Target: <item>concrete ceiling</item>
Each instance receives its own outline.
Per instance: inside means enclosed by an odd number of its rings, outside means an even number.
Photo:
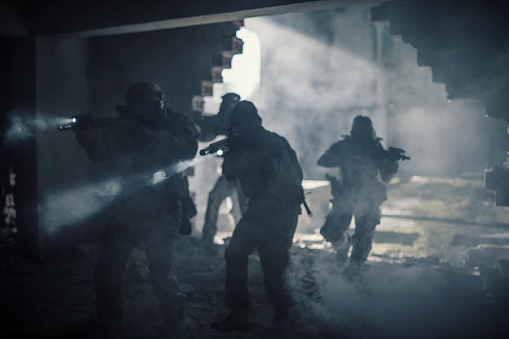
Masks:
[[[273,15],[291,12],[323,10],[356,5],[378,5],[381,1],[373,0],[329,0],[325,1],[317,0],[313,1],[305,0],[243,0],[239,1],[221,0],[210,1],[198,0],[177,1],[151,0],[112,0],[102,1],[94,0],[90,1],[42,0],[12,0],[0,2],[0,35],[5,37],[24,36],[90,37],[95,36],[132,33],[221,22],[240,20],[250,17]]]

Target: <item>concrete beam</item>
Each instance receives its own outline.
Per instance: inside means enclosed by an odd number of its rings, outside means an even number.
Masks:
[[[312,1],[298,0],[254,0],[236,1],[220,0],[207,2],[202,0],[174,1],[150,0],[110,0],[108,1],[83,1],[79,2],[55,1],[37,4],[32,8],[33,28],[33,35],[54,36],[67,38],[112,35],[134,33],[239,20],[251,17],[264,16],[296,12],[325,10],[348,6],[367,5],[379,6],[380,0],[316,0]]]

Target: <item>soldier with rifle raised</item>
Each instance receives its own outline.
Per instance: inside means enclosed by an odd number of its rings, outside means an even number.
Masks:
[[[358,273],[365,262],[371,250],[376,225],[380,223],[381,217],[380,205],[387,199],[386,185],[399,169],[398,161],[411,159],[404,155],[405,151],[399,148],[392,147],[385,151],[380,142],[381,138],[377,138],[371,119],[364,116],[356,116],[353,121],[350,135],[335,143],[318,159],[317,164],[324,167],[340,167],[340,179],[326,175],[331,184],[333,208],[326,217],[325,222],[320,231],[326,240],[331,242],[335,250],[338,266],[342,267],[347,263],[350,247],[352,247],[349,264],[345,269],[347,273]],[[353,216],[355,216],[355,234],[351,237],[347,232]]]
[[[241,101],[232,110],[230,122],[231,131],[227,140],[228,149],[224,154],[223,173],[228,181],[238,180],[248,202],[246,210],[237,224],[225,252],[226,269],[225,276],[225,291],[227,304],[232,310],[231,314],[224,319],[213,323],[211,327],[220,332],[245,331],[249,325],[248,258],[254,251],[258,252],[264,275],[265,286],[268,298],[274,308],[274,317],[272,325],[277,330],[291,322],[290,310],[294,302],[288,290],[285,276],[290,257],[289,253],[304,199],[302,184],[303,174],[295,152],[285,138],[267,130],[262,125],[262,121],[255,106],[250,101]],[[206,152],[215,151],[213,147]]]
[[[210,245],[214,244],[214,237],[217,232],[217,224],[219,209],[221,204],[227,197],[231,197],[233,205],[232,209],[232,213],[237,222],[245,209],[243,193],[236,181],[228,181],[224,175],[220,175],[208,196],[208,199],[204,225],[202,231],[202,239],[205,245]],[[195,121],[200,128],[200,141],[210,141],[221,135],[227,136],[229,133],[231,111],[240,100],[240,96],[235,93],[226,93],[222,98],[222,102],[219,111],[216,115],[208,116],[204,116]],[[212,144],[206,149],[200,151],[200,155],[219,153],[218,155],[227,150],[227,139],[223,139]]]
[[[163,94],[159,86],[151,82],[137,82],[129,87],[126,94],[126,105],[117,106],[119,117],[93,120],[90,116],[78,116],[69,125],[61,126],[58,130],[75,130],[78,143],[84,147],[87,154],[92,161],[101,161],[122,155],[131,157],[130,171],[123,180],[122,191],[117,200],[116,206],[105,227],[94,277],[97,306],[97,333],[105,338],[122,337],[123,310],[121,292],[125,263],[138,243],[144,243],[152,284],[162,315],[162,323],[159,329],[160,338],[184,336],[185,295],[180,292],[175,271],[177,233],[190,233],[190,219],[197,212],[188,191],[188,184],[185,173],[172,170],[180,163],[193,158],[198,148],[198,128],[187,116],[166,107]],[[96,128],[104,128],[101,132]]]

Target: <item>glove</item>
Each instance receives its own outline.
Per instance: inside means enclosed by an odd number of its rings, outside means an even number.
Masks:
[[[81,131],[78,131],[74,134],[76,134],[76,139],[81,146],[86,148],[90,147],[96,143],[97,139],[97,134],[92,130],[85,130]]]
[[[399,166],[398,162],[389,160],[386,163],[385,168],[385,172],[389,175],[393,175],[398,172]]]

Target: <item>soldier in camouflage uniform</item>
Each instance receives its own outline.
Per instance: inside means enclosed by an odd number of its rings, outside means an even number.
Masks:
[[[176,242],[181,225],[187,225],[194,211],[189,211],[189,196],[187,179],[185,175],[172,169],[181,161],[194,158],[198,146],[198,128],[187,116],[165,107],[164,97],[159,86],[151,82],[138,82],[129,87],[126,94],[126,106],[116,106],[120,117],[118,126],[96,134],[94,130],[77,131],[78,142],[84,147],[91,161],[99,161],[109,159],[119,155],[130,156],[132,160],[129,172],[123,181],[121,194],[117,200],[116,208],[107,223],[103,236],[97,265],[94,275],[97,303],[97,321],[99,326],[105,328],[121,325],[123,318],[123,310],[121,294],[122,278],[126,262],[133,250],[140,242],[144,242],[153,288],[163,315],[162,335],[182,333],[185,297],[180,291],[177,282],[174,263]]]
[[[225,253],[226,265],[226,278],[225,282],[227,303],[232,310],[231,314],[221,322],[213,324],[215,329],[226,332],[245,329],[248,325],[249,296],[247,283],[248,273],[248,256],[257,249],[264,274],[265,286],[270,301],[275,309],[274,323],[279,322],[286,318],[292,305],[292,300],[286,287],[284,275],[289,259],[289,253],[304,197],[301,184],[303,175],[295,153],[285,138],[262,128],[261,119],[254,105],[248,101],[242,101],[232,110],[231,123],[231,132],[228,143],[229,150],[224,154],[223,173],[229,181],[239,180],[247,201],[247,209],[236,227]]]
[[[371,250],[376,225],[380,223],[381,217],[380,205],[387,199],[385,183],[389,181],[398,170],[398,161],[384,157],[384,150],[369,118],[364,116],[356,116],[353,122],[350,135],[335,143],[319,158],[317,165],[330,168],[340,167],[340,179],[333,177],[328,177],[331,182],[333,197],[333,207],[321,229],[321,233],[327,241],[331,241],[337,252],[338,265],[342,266],[347,262],[349,250],[352,246],[349,269],[358,270],[364,264]],[[351,239],[347,231],[355,214],[355,232]]]
[[[202,232],[202,240],[207,244],[214,244],[214,237],[217,232],[218,211],[221,204],[227,197],[232,197],[236,191],[238,200],[233,202],[239,204],[242,199],[242,193],[237,189],[235,181],[230,181],[226,180],[225,176],[221,175],[216,182],[213,188],[209,193],[204,225]],[[231,111],[240,100],[240,96],[235,93],[226,93],[222,98],[222,102],[218,114],[213,116],[205,116],[195,121],[200,126],[200,141],[206,142],[211,141],[219,135],[227,136],[230,122]],[[238,206],[239,212],[243,212],[243,206]]]

